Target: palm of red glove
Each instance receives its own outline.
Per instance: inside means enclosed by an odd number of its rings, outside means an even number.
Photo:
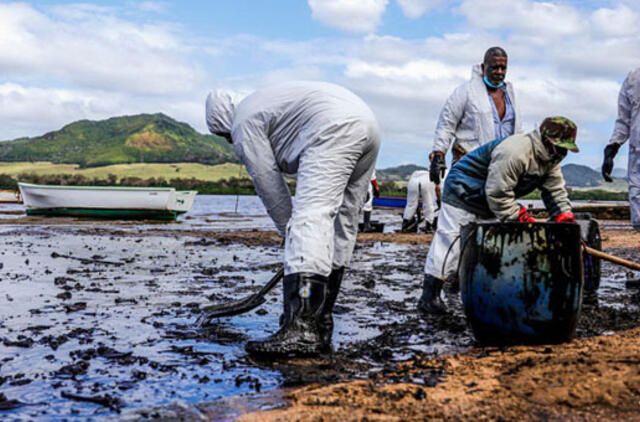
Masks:
[[[522,223],[534,223],[537,221],[527,212],[527,208],[521,205],[518,216],[518,221]]]
[[[571,212],[562,212],[554,217],[552,221],[559,223],[568,222],[575,223],[576,221],[573,213]]]

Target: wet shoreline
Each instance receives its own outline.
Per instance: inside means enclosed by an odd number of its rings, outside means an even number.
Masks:
[[[228,416],[283,405],[282,390],[312,384],[331,385],[350,380],[377,377],[405,361],[454,355],[472,350],[475,342],[464,320],[458,297],[448,292],[444,297],[451,311],[447,318],[420,317],[414,312],[429,235],[360,234],[353,261],[336,306],[335,355],[316,360],[256,361],[246,356],[242,347],[246,341],[276,330],[280,304],[279,287],[270,294],[265,305],[250,314],[221,320],[213,326],[199,331],[192,325],[202,306],[247,295],[269,278],[280,262],[279,238],[274,232],[253,228],[232,231],[234,218],[259,220],[265,217],[257,212],[248,217],[213,213],[172,224],[82,221],[73,219],[5,220],[0,224],[2,279],[0,326],[0,408],[8,420],[57,420],[62,417],[154,419],[155,410],[177,408],[182,413],[224,411],[236,397],[244,397],[244,411],[228,410]],[[625,287],[626,272],[605,263],[599,304],[586,305],[577,334],[580,338],[634,327],[640,313],[635,292]],[[638,261],[638,252],[624,242],[635,242],[624,222],[604,222],[605,249]],[[438,374],[408,380],[420,386],[437,382]],[[222,220],[230,228],[211,230],[206,220]],[[380,217],[394,223],[398,217],[392,211]]]

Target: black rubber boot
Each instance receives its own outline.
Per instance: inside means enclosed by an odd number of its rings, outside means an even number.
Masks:
[[[305,273],[296,273],[285,276],[283,281],[284,309],[281,319],[281,327],[276,333],[262,340],[248,342],[245,348],[248,353],[259,355],[302,356],[316,355],[328,349],[330,345],[323,343],[323,338],[320,331],[322,312],[327,301],[328,285],[328,278],[317,274]]]
[[[363,220],[363,232],[367,233],[372,231],[372,228],[370,222],[371,215],[371,211],[364,211]]]
[[[446,293],[454,294],[459,292],[460,290],[460,282],[458,277],[455,273],[446,277],[446,285],[445,289]]]
[[[404,233],[413,233],[417,232],[417,224],[415,224],[416,218],[415,220],[415,217],[411,219],[403,219],[402,223],[401,232]]]
[[[418,303],[418,309],[422,312],[430,314],[441,314],[446,313],[446,308],[440,296],[443,285],[443,281],[426,273],[424,277],[422,295]]]
[[[336,269],[333,269],[329,276],[327,290],[328,290],[326,300],[321,312],[320,325],[320,333],[323,344],[327,345],[327,348],[330,350],[332,343],[332,336],[334,324],[333,322],[332,311],[336,301],[344,274],[345,267],[341,267]]]
[[[426,222],[424,228],[424,232],[427,233],[434,233],[434,230],[431,224],[432,223]]]

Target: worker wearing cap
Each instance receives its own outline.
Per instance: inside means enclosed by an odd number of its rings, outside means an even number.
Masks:
[[[618,115],[612,136],[604,151],[604,159],[602,167],[602,175],[607,182],[612,182],[611,175],[613,169],[615,156],[622,145],[628,140],[629,144],[628,169],[629,193],[629,199],[632,225],[636,231],[640,231],[640,67],[628,74],[621,87],[618,98]]]
[[[360,210],[363,206],[380,145],[379,129],[373,113],[360,98],[340,86],[319,82],[289,82],[259,90],[243,99],[229,91],[216,89],[209,94],[206,104],[206,117],[209,130],[233,143],[235,152],[244,163],[258,193],[281,235],[285,238],[284,255],[283,312],[279,331],[263,340],[249,342],[246,347],[249,353],[280,355],[313,355],[330,349],[333,329],[332,309],[336,300],[345,269],[349,264],[355,244]],[[296,192],[293,200],[282,173],[297,174]]]
[[[579,152],[575,142],[577,130],[576,125],[569,119],[562,117],[548,117],[542,123],[539,129],[525,134],[519,134],[490,142],[464,156],[450,171],[445,180],[437,230],[430,247],[426,261],[422,295],[417,306],[420,310],[427,313],[443,313],[445,308],[440,296],[444,280],[450,278],[457,280],[457,269],[461,251],[460,243],[453,245],[459,236],[461,227],[467,224],[484,220],[515,221],[526,223],[535,221],[527,212],[525,207],[517,203],[516,199],[538,189],[542,191],[542,198],[551,220],[557,222],[575,222],[561,170],[560,163],[568,151]]]

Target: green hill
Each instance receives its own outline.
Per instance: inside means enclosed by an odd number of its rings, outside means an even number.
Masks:
[[[16,139],[12,141],[0,142],[0,162],[45,161],[62,164],[76,164],[84,168],[116,164],[139,163],[168,163],[187,162],[207,164],[218,164],[228,162],[237,162],[233,149],[224,139],[216,136],[200,134],[187,124],[175,120],[161,113],[116,117],[100,121],[81,120],[70,124],[57,131],[50,132],[40,137]]]
[[[410,177],[413,172],[419,170],[427,170],[427,168],[412,164],[407,164],[405,165],[401,165],[384,169],[376,169],[376,174],[377,180],[382,182],[397,181],[407,181]]]

